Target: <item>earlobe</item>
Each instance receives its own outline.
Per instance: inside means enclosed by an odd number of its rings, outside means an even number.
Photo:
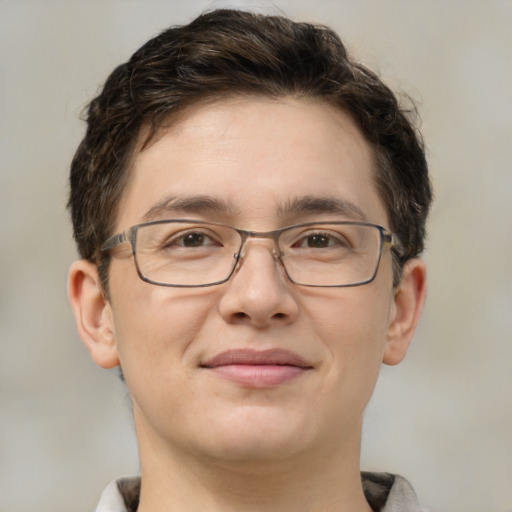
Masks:
[[[394,301],[391,314],[386,345],[383,360],[384,364],[393,365],[398,364],[404,358],[417,326],[425,300],[426,294],[426,268],[424,262],[418,259],[412,259],[407,262],[404,267],[402,280],[395,290]]]
[[[119,365],[111,305],[104,296],[99,279],[96,264],[84,260],[77,260],[70,268],[68,278],[68,296],[74,313],[78,331],[93,360],[102,368],[112,368]]]

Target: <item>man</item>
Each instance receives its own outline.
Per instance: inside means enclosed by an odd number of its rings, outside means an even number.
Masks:
[[[71,265],[68,291],[81,336],[95,362],[104,369],[120,366],[130,393],[140,456],[141,478],[118,480],[107,487],[97,511],[134,511],[414,511],[421,510],[411,487],[401,476],[359,473],[362,414],[373,390],[381,363],[395,365],[404,357],[418,321],[426,293],[426,272],[421,255],[431,191],[421,142],[390,90],[369,70],[349,59],[339,38],[327,28],[237,11],[219,10],[201,16],[187,26],[171,28],[150,41],[110,75],[100,95],[90,103],[87,132],[72,162],[70,205],[76,239],[82,259]]]

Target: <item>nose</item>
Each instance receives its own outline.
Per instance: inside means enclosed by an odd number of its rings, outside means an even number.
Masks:
[[[289,281],[273,247],[269,247],[269,240],[259,242],[253,241],[247,244],[233,276],[226,284],[226,289],[219,303],[219,310],[222,317],[229,323],[239,323],[251,325],[258,328],[262,328],[275,324],[285,324],[293,322],[297,318],[299,307],[293,289],[293,284]]]

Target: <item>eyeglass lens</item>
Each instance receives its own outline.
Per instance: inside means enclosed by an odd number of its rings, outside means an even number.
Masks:
[[[228,280],[235,267],[245,238],[249,239],[255,237],[274,238],[267,233],[252,233],[221,225],[194,222],[188,223],[170,221],[138,226],[135,243],[135,255],[138,271],[142,278],[152,283],[171,286],[205,286]],[[278,231],[278,255],[290,279],[297,284],[316,286],[348,286],[367,282],[374,277],[380,258],[382,234],[377,226],[354,223],[323,223],[312,225],[300,225]]]

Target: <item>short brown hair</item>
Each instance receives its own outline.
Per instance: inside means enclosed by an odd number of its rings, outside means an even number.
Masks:
[[[269,16],[234,10],[216,10],[200,16],[187,25],[169,28],[145,44],[125,63],[117,67],[108,78],[100,94],[90,102],[88,109],[86,134],[78,148],[71,164],[69,201],[75,237],[81,257],[98,263],[103,284],[107,282],[108,259],[99,249],[112,231],[120,198],[128,178],[128,169],[136,151],[150,142],[156,131],[178,112],[197,102],[239,95],[258,95],[273,98],[288,96],[321,99],[350,114],[374,151],[376,159],[375,184],[387,211],[391,228],[399,238],[404,249],[395,268],[400,269],[405,261],[419,255],[424,249],[425,226],[432,195],[422,140],[410,119],[409,112],[401,107],[392,91],[372,71],[351,59],[338,35],[325,26],[294,22],[282,16]]]

